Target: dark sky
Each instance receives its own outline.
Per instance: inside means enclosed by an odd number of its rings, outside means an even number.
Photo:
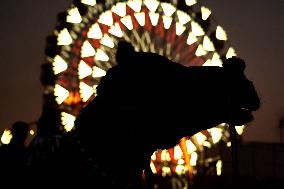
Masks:
[[[249,124],[245,132],[244,137],[245,141],[256,141],[279,142],[279,131],[278,126],[279,118],[284,115],[284,41],[284,0],[278,0],[262,1],[258,0],[202,0],[201,3],[211,9],[216,20],[227,32],[230,41],[236,50],[239,57],[243,58],[247,63],[246,75],[254,82],[262,100],[262,105],[260,110],[255,113],[255,121]],[[66,10],[71,3],[71,0],[67,1],[63,0],[25,0],[23,1],[15,0],[1,1],[0,2],[0,63],[1,67],[0,72],[1,96],[0,101],[0,128],[10,127],[13,122],[18,120],[31,121],[35,121],[39,116],[41,112],[42,98],[42,87],[39,80],[40,72],[40,66],[43,62],[44,58],[45,37],[51,33],[55,27],[56,15],[61,11]]]

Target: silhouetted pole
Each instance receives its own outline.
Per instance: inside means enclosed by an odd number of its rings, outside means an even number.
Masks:
[[[229,126],[230,133],[231,147],[232,164],[233,172],[233,183],[234,183],[238,180],[239,174],[239,167],[238,163],[239,165],[238,158],[238,148],[237,133],[235,127],[236,126]]]

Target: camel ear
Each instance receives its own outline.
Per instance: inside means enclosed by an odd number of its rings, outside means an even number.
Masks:
[[[241,59],[236,57],[231,57],[233,58],[230,58],[224,61],[223,65],[224,69],[225,69],[229,72],[234,73],[244,73],[245,67],[246,69],[246,65],[244,61],[244,60]]]
[[[118,43],[118,47],[116,53],[116,58],[117,64],[122,64],[130,62],[132,56],[134,55],[135,51],[135,50],[131,43],[124,41],[119,41]]]

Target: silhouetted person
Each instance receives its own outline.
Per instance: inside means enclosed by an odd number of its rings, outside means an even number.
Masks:
[[[29,126],[26,122],[20,121],[16,121],[18,122],[13,123],[11,130],[12,138],[9,144],[1,146],[0,151],[0,162],[1,166],[0,171],[0,179],[1,181],[6,180],[7,182],[11,180],[15,180],[16,181],[20,179],[25,180],[26,176],[27,166],[26,168],[28,153],[27,149],[25,145],[25,142],[27,138],[29,130]]]
[[[37,131],[36,135],[33,139],[29,145],[29,155],[28,164],[29,172],[34,181],[43,182],[51,181],[57,179],[58,179],[57,171],[58,167],[58,150],[61,143],[62,137],[62,132],[60,128],[61,122],[60,111],[52,108],[44,108],[42,113],[37,123]]]

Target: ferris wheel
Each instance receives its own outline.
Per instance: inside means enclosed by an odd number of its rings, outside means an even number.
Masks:
[[[116,64],[115,57],[117,45],[120,40],[131,42],[137,51],[151,52],[160,54],[174,61],[186,66],[221,66],[224,60],[236,55],[235,51],[230,44],[226,33],[222,26],[218,25],[213,18],[210,9],[201,5],[195,0],[170,0],[166,1],[150,0],[74,0],[69,9],[58,14],[58,21],[55,29],[52,34],[48,36],[45,50],[46,61],[42,66],[42,82],[44,86],[44,92],[47,105],[56,100],[57,107],[61,110],[62,122],[66,131],[70,131],[74,126],[75,117],[83,106],[96,96],[96,88],[101,78],[105,75],[107,70]],[[228,142],[228,131],[225,124],[199,133],[184,141],[186,152],[191,154],[190,165],[194,167],[198,159],[198,154],[205,147],[209,147],[217,143],[221,140]],[[180,173],[186,171],[186,167],[179,166],[185,163],[179,160],[183,158],[182,148],[178,145],[174,149],[155,152],[152,157],[152,172],[157,172],[157,162],[171,161],[176,162],[175,171]],[[160,169],[165,173],[171,172],[171,167]],[[239,133],[241,135],[243,127],[238,127]]]

